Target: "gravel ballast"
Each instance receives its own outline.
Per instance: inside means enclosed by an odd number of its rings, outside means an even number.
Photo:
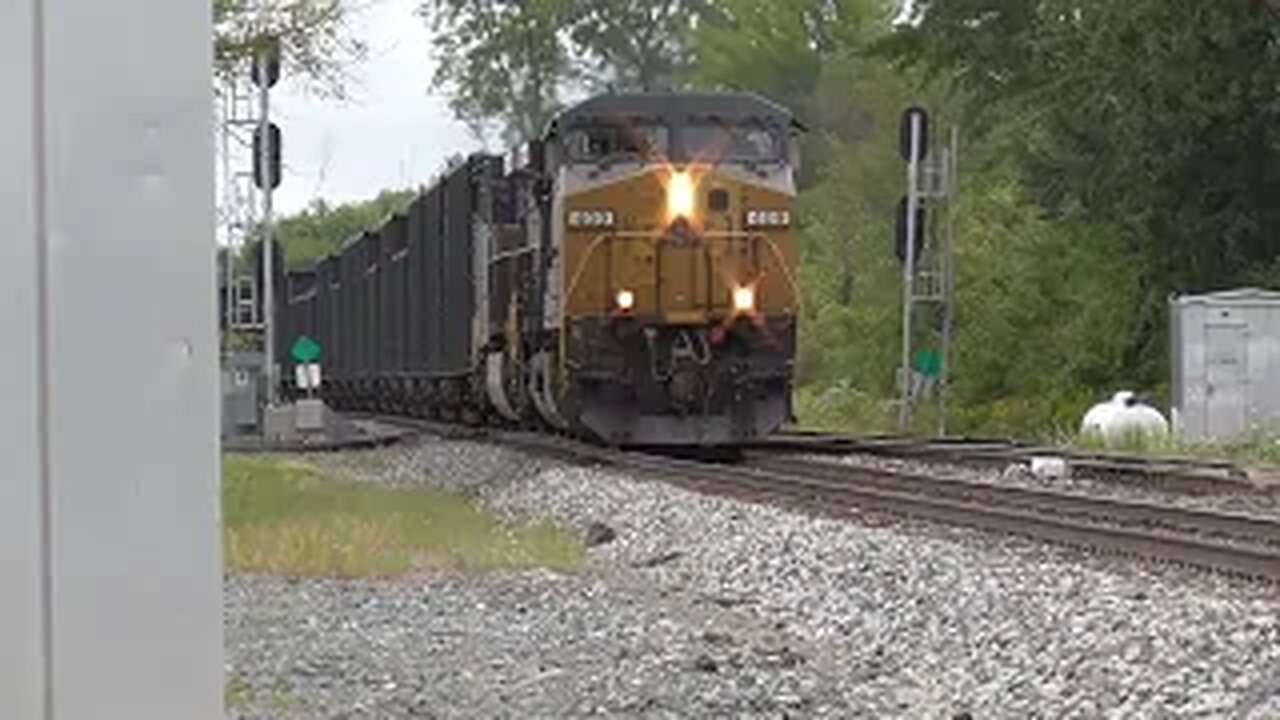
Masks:
[[[783,510],[697,494],[599,469],[564,466],[479,442],[428,439],[373,451],[306,458],[353,479],[403,484],[420,483],[474,493],[492,510],[516,520],[552,520],[596,540],[584,569],[564,576],[543,571],[478,574],[434,573],[390,580],[293,580],[235,575],[225,581],[230,712],[237,717],[571,717],[590,715],[661,717],[1098,717],[1280,717],[1280,594],[1271,586],[957,529],[868,516],[847,521],[808,518]]]

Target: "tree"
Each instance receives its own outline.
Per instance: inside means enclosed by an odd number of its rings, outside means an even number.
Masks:
[[[322,200],[316,200],[308,209],[281,219],[276,228],[276,239],[287,249],[287,262],[291,267],[312,262],[339,250],[344,242],[362,231],[374,229],[392,213],[403,210],[416,194],[411,190],[384,190],[376,197],[367,201],[330,206]]]
[[[697,33],[697,78],[701,83],[717,87],[755,90],[795,109],[807,107],[816,92],[822,69],[835,61],[853,59],[865,44],[889,30],[890,10],[886,0],[724,0],[718,4],[718,12],[699,26]]]
[[[692,37],[700,22],[708,21],[713,3],[704,0],[572,0],[570,7],[572,22],[570,34],[575,55],[582,57],[583,76],[589,87],[598,90],[609,88],[644,91],[662,90],[677,85],[689,74],[694,58]]]
[[[704,0],[428,0],[419,10],[434,31],[435,84],[450,91],[452,111],[482,138],[494,131],[510,145],[538,136],[566,98],[582,90],[653,90],[680,84],[690,68],[693,32],[712,4]]]
[[[896,133],[897,116],[910,97],[907,75],[893,72],[882,58],[868,56],[866,49],[891,29],[892,7],[888,0],[723,0],[716,15],[700,25],[696,37],[697,54],[696,83],[707,88],[754,91],[787,107],[810,130],[802,138],[805,160],[798,183],[805,190],[821,180],[824,163],[842,149],[836,145],[887,141],[881,130],[892,125]]]
[[[569,75],[570,64],[558,31],[567,16],[564,0],[432,0],[419,9],[434,31],[435,84],[452,90],[450,105],[457,118],[467,123],[477,135],[482,137],[495,128],[504,141],[511,144],[539,135],[560,104],[561,85]]]
[[[1129,342],[1128,361],[1146,368],[1145,377],[1154,381],[1164,364],[1165,300],[1169,292],[1213,289],[1245,282],[1274,281],[1280,247],[1280,156],[1280,106],[1274,100],[1280,64],[1276,5],[1262,2],[1201,3],[1190,0],[971,0],[916,3],[916,18],[884,48],[905,64],[925,68],[971,98],[972,118],[1018,162],[1023,182],[1050,217],[1066,222],[1075,219],[1112,224],[1140,251],[1129,271],[1139,277],[1143,292],[1138,306],[1127,309],[1142,320]]]
[[[986,111],[990,123],[1021,116],[1022,140],[1014,145],[1026,162],[1029,184],[1040,189],[1040,198],[1050,211],[1116,218],[1142,231],[1159,292],[1240,281],[1257,263],[1269,263],[1278,252],[1280,173],[1275,173],[1280,145],[1280,108],[1274,101],[1278,72],[1276,10],[1266,3],[1199,3],[1182,0],[1135,0],[1121,4],[1098,0],[1041,0],[1032,3],[997,0],[971,0],[965,3],[920,3],[920,26],[903,34],[902,55],[946,73]]]
[[[351,34],[348,22],[352,12],[349,0],[268,0],[264,8],[259,0],[213,0],[215,74],[222,79],[245,71],[245,63],[261,48],[265,38],[271,35],[280,38],[284,71],[290,76],[302,79],[311,90],[334,97],[345,97],[351,67],[364,59],[367,49],[363,42]]]

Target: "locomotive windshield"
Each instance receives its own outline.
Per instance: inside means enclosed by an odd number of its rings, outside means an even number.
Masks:
[[[700,123],[681,128],[681,142],[684,153],[689,159],[710,162],[770,162],[782,159],[783,155],[782,143],[775,132],[760,124],[729,125],[717,123]]]
[[[566,148],[568,156],[572,162],[596,162],[614,159],[635,158],[642,159],[665,158],[669,153],[669,129],[663,125],[648,123],[629,123],[625,124],[600,124],[572,129],[566,136]]]
[[[667,125],[650,122],[597,123],[575,127],[565,134],[565,155],[571,163],[607,163],[631,160],[649,162],[766,163],[782,161],[786,156],[781,135],[773,128],[758,122],[741,122],[734,124],[711,121],[699,121],[676,127],[677,142],[672,143],[672,132]]]

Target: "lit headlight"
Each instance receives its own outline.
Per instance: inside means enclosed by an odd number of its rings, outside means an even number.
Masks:
[[[616,223],[613,210],[570,210],[567,218],[569,227],[587,228],[597,227],[611,227]]]
[[[748,227],[788,227],[790,224],[790,215],[789,211],[784,209],[776,210],[763,210],[758,209],[747,211],[745,220]]]
[[[755,309],[755,297],[754,288],[750,286],[736,286],[733,291],[733,301],[734,309],[739,312],[749,312]]]
[[[669,221],[681,218],[692,218],[695,207],[695,190],[693,181],[688,172],[675,172],[671,176],[667,186],[667,205]]]
[[[625,289],[621,289],[616,292],[615,301],[617,306],[620,311],[627,312],[633,308],[635,303],[635,295],[631,290]]]

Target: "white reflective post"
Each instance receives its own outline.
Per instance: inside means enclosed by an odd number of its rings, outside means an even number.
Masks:
[[[6,0],[0,13],[0,91],[8,100],[0,119],[0,334],[0,579],[0,718],[69,720],[83,718],[221,718],[223,689],[218,474],[216,297],[213,228],[211,21],[207,2]]]

